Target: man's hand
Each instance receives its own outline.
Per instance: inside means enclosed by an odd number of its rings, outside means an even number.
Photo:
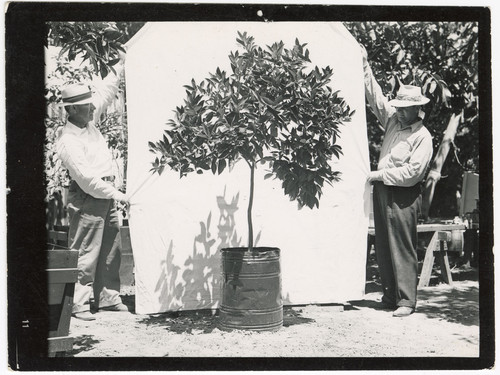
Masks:
[[[376,181],[381,181],[382,179],[382,171],[380,170],[376,170],[378,171],[372,171],[368,173],[367,178],[366,178],[369,183]]]
[[[114,195],[115,201],[116,201],[123,205],[129,205],[129,201],[130,197],[125,193],[119,192],[118,193]]]
[[[124,193],[124,198],[119,201],[121,204],[126,205],[128,206],[130,202],[129,201],[129,197],[125,194]]]

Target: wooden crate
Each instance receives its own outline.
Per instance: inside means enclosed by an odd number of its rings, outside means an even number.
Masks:
[[[69,336],[69,331],[72,309],[75,284],[78,278],[77,261],[78,263],[78,251],[74,250],[59,250],[47,250],[47,270],[49,319],[48,350],[49,357],[63,354],[72,350],[73,338]]]

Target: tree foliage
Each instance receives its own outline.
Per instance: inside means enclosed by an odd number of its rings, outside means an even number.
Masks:
[[[48,73],[45,88],[46,104],[51,107],[60,100],[62,85],[80,82],[89,82],[97,75],[104,77],[112,70],[117,56],[122,49],[121,45],[127,41],[143,26],[144,22],[49,22],[47,30],[47,45],[61,48],[56,60],[56,68]],[[68,173],[57,156],[55,148],[55,142],[65,123],[64,116],[48,109],[45,121],[46,129],[45,148],[46,200],[52,199],[53,194],[68,186],[70,179]],[[116,158],[127,158],[127,131],[125,114],[120,112],[111,112],[103,115],[98,124],[100,130]],[[120,84],[120,91],[125,89],[123,80]],[[77,60],[83,60],[79,65]]]
[[[210,77],[197,84],[193,79],[190,85],[185,86],[187,96],[183,105],[175,109],[175,118],[170,120],[161,140],[149,144],[151,149],[157,156],[153,164],[153,170],[161,174],[167,166],[179,172],[181,177],[195,171],[199,173],[210,170],[214,173],[220,173],[231,163],[242,157],[251,169],[250,203],[253,196],[253,173],[257,163],[261,162],[270,166],[266,178],[279,178],[286,195],[298,202],[300,206],[318,207],[324,182],[329,183],[338,179],[338,172],[332,170],[329,161],[334,157],[339,158],[342,150],[336,141],[339,135],[339,126],[352,115],[349,106],[329,84],[333,74],[331,67],[306,69],[311,62],[308,49],[296,39],[295,44],[291,49],[285,48],[283,41],[264,48],[255,45],[253,37],[239,31],[237,41],[242,51],[230,52],[229,58],[232,71],[229,75],[218,68]],[[249,234],[249,249],[253,240]]]
[[[448,160],[442,173],[449,177],[441,181],[436,190],[435,204],[430,211],[435,215],[456,215],[456,191],[460,190],[463,170],[478,171],[479,158],[478,75],[478,24],[469,22],[368,22],[345,22],[346,26],[358,41],[367,49],[369,61],[375,76],[385,93],[390,97],[394,95],[400,84],[415,84],[421,86],[425,95],[431,99],[431,104],[425,107],[426,116],[425,123],[434,138],[435,153],[440,144],[449,119],[452,113],[463,113],[463,120],[458,129],[452,154],[457,156]],[[376,165],[380,149],[382,133],[377,127],[375,118],[368,109],[368,127],[372,168]]]
[[[65,111],[59,108],[59,111],[52,111],[48,110],[45,120],[46,131],[44,159],[45,163],[45,172],[47,185],[46,196],[46,200],[50,200],[54,193],[69,185],[70,179],[67,171],[58,159],[55,147],[55,143],[65,123]],[[56,69],[48,74],[45,87],[45,92],[46,102],[48,106],[57,105],[53,108],[58,108],[57,104],[60,98],[61,87],[64,85],[81,82],[89,82],[91,78],[95,73],[92,67],[85,65],[77,67],[70,63],[64,55],[57,58],[57,65]],[[125,114],[118,111],[111,112],[103,114],[97,125],[107,142],[109,147],[116,158],[126,158],[127,152],[127,131]]]
[[[84,60],[88,60],[94,72],[104,78],[110,71],[114,72],[113,66],[119,62],[120,51],[125,52],[123,45],[145,24],[142,22],[48,22],[47,43],[53,45],[62,47],[60,56],[67,55],[68,61],[73,61],[78,55],[82,55]]]
[[[69,186],[70,179],[68,171],[62,164],[56,153],[55,143],[65,123],[63,116],[56,114],[62,110],[57,111],[57,103],[60,99],[61,95],[61,88],[64,84],[82,82],[90,80],[92,73],[92,68],[85,65],[80,67],[74,67],[65,56],[59,56],[56,61],[57,65],[54,71],[48,72],[47,79],[45,85],[45,95],[47,107],[55,104],[55,112],[48,109],[45,119],[46,135],[44,143],[44,153],[46,188],[46,201],[53,199],[54,193],[58,193],[64,188]]]

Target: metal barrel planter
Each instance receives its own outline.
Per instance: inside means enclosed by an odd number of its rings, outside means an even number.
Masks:
[[[222,272],[221,294],[222,298],[219,319],[219,328],[223,330],[235,330],[274,331],[283,326],[283,307],[281,289],[280,249],[276,248],[259,247],[250,252],[247,248],[226,248],[221,250]]]

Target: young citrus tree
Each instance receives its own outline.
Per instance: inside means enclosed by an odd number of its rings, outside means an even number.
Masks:
[[[175,109],[175,118],[170,120],[161,140],[149,143],[150,150],[157,155],[152,170],[160,174],[168,167],[179,172],[181,177],[193,172],[202,173],[207,170],[220,174],[229,164],[241,158],[248,164],[250,171],[250,189],[248,211],[248,251],[253,250],[253,236],[252,213],[255,169],[258,163],[268,164],[269,172],[264,178],[274,177],[280,180],[285,194],[298,202],[299,206],[318,207],[324,182],[330,183],[339,179],[339,172],[333,171],[329,163],[332,157],[340,158],[341,148],[337,143],[340,125],[354,114],[343,99],[329,85],[333,72],[330,67],[306,70],[310,61],[308,49],[296,39],[293,48],[287,49],[281,41],[265,48],[257,47],[252,36],[238,32],[237,43],[242,47],[242,52],[231,52],[229,56],[232,72],[228,74],[217,68],[214,74],[197,84],[193,79],[190,85],[185,86],[187,95],[183,105]]]

